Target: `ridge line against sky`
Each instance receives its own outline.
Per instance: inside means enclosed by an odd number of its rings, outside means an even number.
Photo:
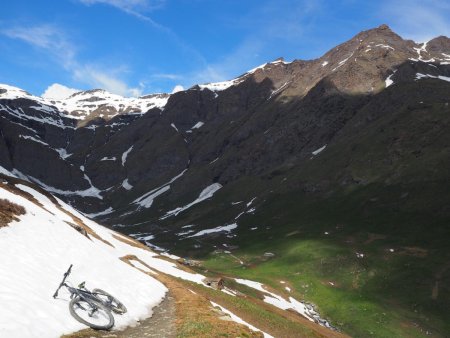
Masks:
[[[3,52],[0,56],[0,82],[18,86],[37,95],[44,93],[51,94],[58,86],[50,86],[56,83],[71,88],[85,89],[100,88],[125,96],[135,96],[156,92],[169,92],[189,87],[197,83],[221,81],[235,77],[254,67],[282,56],[288,60],[318,58],[330,49],[364,30],[386,23],[402,37],[422,42],[439,35],[450,35],[450,3],[434,0],[382,0],[375,3],[355,0],[248,0],[244,2],[236,0],[221,1],[217,0],[73,0],[49,1],[15,0],[0,15],[0,46]]]

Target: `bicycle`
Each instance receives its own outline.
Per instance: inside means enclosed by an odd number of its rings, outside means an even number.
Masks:
[[[94,289],[91,291],[85,288],[85,282],[83,282],[76,288],[67,284],[65,279],[70,275],[73,264],[71,264],[69,268],[64,274],[64,278],[55,292],[52,298],[56,299],[59,291],[63,285],[69,291],[71,300],[69,304],[69,310],[71,315],[78,321],[96,330],[108,330],[112,328],[114,324],[114,318],[111,311],[118,314],[123,314],[127,312],[126,307],[114,297],[108,293],[100,289]]]

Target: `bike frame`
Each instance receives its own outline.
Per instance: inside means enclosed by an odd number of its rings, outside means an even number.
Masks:
[[[97,297],[91,292],[89,290],[85,290],[73,287],[64,282],[71,272],[72,267],[72,263],[69,268],[65,274],[63,279],[53,296],[53,298],[56,298],[61,287],[65,286],[71,294],[70,297],[71,299],[76,296],[79,296],[83,300],[90,304],[94,309],[92,313],[96,311],[98,308],[95,303],[99,303],[109,308],[110,304],[107,303]]]

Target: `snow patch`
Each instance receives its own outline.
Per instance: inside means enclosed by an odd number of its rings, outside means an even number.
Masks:
[[[128,150],[123,153],[121,158],[122,162],[122,166],[124,166],[128,155],[132,150],[134,146],[133,144]]]
[[[323,151],[326,147],[327,145],[322,146],[324,147],[319,148],[312,152],[312,155],[316,156],[317,155]]]
[[[116,159],[116,157],[104,157],[99,161],[115,161]]]
[[[207,187],[202,191],[197,199],[190,203],[182,207],[177,208],[167,212],[164,216],[160,217],[160,220],[165,219],[172,216],[176,216],[183,211],[188,209],[194,205],[212,197],[213,196],[215,192],[216,192],[223,187],[220,183],[215,183]]]
[[[201,128],[204,124],[205,123],[200,121],[194,125],[191,129],[197,129]]]
[[[398,70],[394,70],[394,72],[387,77],[385,81],[385,86],[386,88],[392,85],[393,84],[394,84],[393,80],[391,78],[396,72]]]
[[[264,338],[274,338],[274,337],[258,329],[252,325],[247,322],[246,322],[239,317],[223,307],[211,301],[210,302],[213,307],[217,307],[220,308],[221,311],[229,315],[233,321],[246,326],[253,331],[257,332],[261,332],[263,334]]]
[[[228,233],[237,228],[238,225],[235,223],[227,225],[224,226],[220,226],[212,229],[207,229],[200,231],[193,235],[187,237],[187,238],[196,237],[202,236],[207,234],[221,232],[228,232]]]
[[[103,211],[97,213],[85,214],[84,214],[86,217],[93,218],[100,216],[106,215],[111,213],[115,210],[111,207],[109,207],[109,208]]]
[[[445,81],[450,82],[450,77],[443,76],[439,75],[440,76],[435,76],[428,74],[417,73],[416,76],[416,80],[418,80],[424,78],[432,78],[439,79]]]
[[[127,190],[131,190],[133,187],[130,183],[129,185],[128,179],[129,178],[125,179],[122,183],[122,187]]]
[[[187,169],[186,169],[181,172],[181,173],[174,177],[169,181],[161,186],[156,188],[134,200],[132,203],[137,204],[141,206],[146,208],[150,208],[152,204],[154,199],[163,193],[169,190],[170,188],[170,184],[172,183],[182,176],[183,176]]]

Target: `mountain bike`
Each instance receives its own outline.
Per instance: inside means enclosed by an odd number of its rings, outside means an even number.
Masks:
[[[59,290],[64,286],[69,291],[71,300],[69,304],[69,310],[71,315],[78,321],[96,330],[108,330],[112,328],[114,324],[114,318],[111,311],[118,314],[123,314],[127,312],[126,307],[114,297],[108,293],[100,289],[94,289],[91,291],[85,288],[85,282],[83,282],[76,288],[66,283],[66,278],[70,275],[73,264],[71,264],[68,270],[64,273],[64,277],[62,281],[53,296],[53,298],[57,298]]]

